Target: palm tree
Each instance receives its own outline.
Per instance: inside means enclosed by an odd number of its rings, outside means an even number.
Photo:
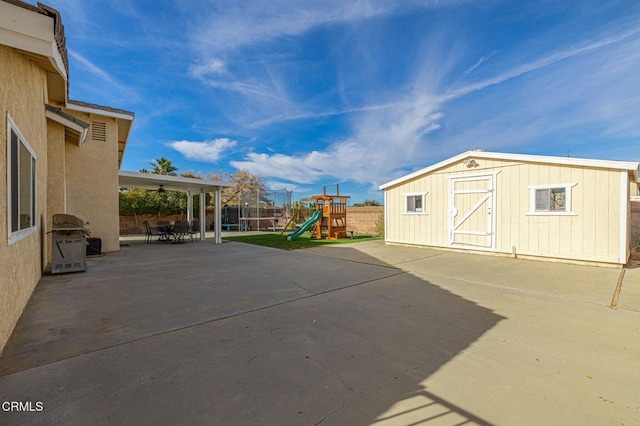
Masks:
[[[149,163],[152,167],[151,173],[155,174],[175,176],[178,168],[172,164],[172,160],[164,157],[161,157]]]

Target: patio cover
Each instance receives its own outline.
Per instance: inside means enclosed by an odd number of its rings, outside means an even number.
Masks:
[[[162,185],[164,189],[169,191],[186,192],[188,195],[188,207],[187,216],[188,220],[192,220],[192,216],[193,204],[192,195],[200,193],[200,240],[205,240],[206,222],[206,218],[205,193],[214,193],[215,198],[214,213],[215,243],[221,243],[221,230],[222,226],[221,205],[221,189],[227,187],[233,187],[233,184],[225,182],[165,175],[124,171],[119,171],[119,187],[124,188],[138,188],[156,190]]]

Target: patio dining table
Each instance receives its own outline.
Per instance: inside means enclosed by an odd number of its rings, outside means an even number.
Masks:
[[[182,243],[186,242],[184,238],[188,235],[189,229],[189,223],[185,221],[177,221],[173,223],[168,223],[158,224],[157,228],[160,233],[159,240],[161,242]]]

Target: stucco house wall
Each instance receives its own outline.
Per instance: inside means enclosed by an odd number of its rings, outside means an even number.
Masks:
[[[65,143],[64,126],[47,119],[47,137],[48,143],[47,170],[47,209],[46,226],[49,230],[52,224],[53,215],[59,213],[64,213],[65,205],[65,171],[64,167],[65,163]],[[52,238],[51,234],[47,234],[43,249],[46,253],[46,263],[49,264],[52,256],[51,249]]]
[[[131,112],[68,99],[68,64],[63,25],[58,11],[40,3],[36,6],[16,0],[0,0],[0,161],[3,171],[0,175],[0,354],[6,343],[29,298],[51,258],[51,229],[53,213],[74,214],[89,222],[95,236],[103,237],[103,251],[118,250],[118,171],[133,119]],[[35,158],[35,189],[33,198],[25,195],[31,188],[30,174],[19,175],[16,193],[9,189],[11,162],[8,154],[11,144],[10,121],[22,140],[29,154],[19,158],[17,170],[29,170]],[[98,143],[84,137],[91,123],[96,120],[104,122],[107,137]],[[21,230],[12,232],[10,228],[11,207],[10,194],[20,194],[17,214]],[[31,199],[35,200],[35,210],[31,211]]]
[[[102,251],[107,252],[119,250],[119,197],[118,172],[119,168],[118,157],[118,130],[116,118],[65,110],[84,122],[91,123],[106,123],[106,141],[98,140],[92,137],[93,131],[89,129],[87,139],[80,147],[67,143],[65,149],[67,213],[74,215],[89,223],[88,227],[91,231],[91,236],[102,239]]]
[[[629,190],[629,170],[571,164],[557,164],[478,157],[472,167],[468,166],[470,154],[444,166],[385,187],[385,240],[390,243],[409,244],[482,251],[512,255],[616,264],[625,263],[628,256]],[[532,212],[532,188],[541,185],[553,185],[570,183],[571,209],[565,214]],[[467,231],[490,229],[494,234],[493,246],[482,246],[479,242],[488,241],[485,236],[461,235],[453,244],[451,238],[451,208],[455,205],[453,216],[458,219],[474,208],[480,197],[491,192],[492,196],[472,214],[460,230]],[[424,194],[424,210],[418,213],[406,213],[406,194]],[[483,193],[485,182],[472,180],[484,176],[493,181],[493,190]],[[456,183],[457,201],[451,204],[452,177]],[[473,177],[468,182],[464,177]]]
[[[42,249],[46,229],[44,225],[47,215],[46,207],[47,167],[47,127],[44,111],[44,104],[47,100],[47,87],[45,71],[37,65],[13,49],[0,45],[0,80],[2,87],[0,94],[0,141],[2,141],[0,152],[0,163],[3,171],[0,176],[0,264],[0,350],[4,347],[45,266],[43,259],[46,255]],[[28,143],[35,152],[37,176],[36,187],[36,232],[18,241],[9,243],[8,214],[8,181],[7,170],[8,118],[9,114]]]

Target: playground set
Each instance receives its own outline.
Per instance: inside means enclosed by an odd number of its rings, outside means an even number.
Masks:
[[[340,238],[346,238],[348,234],[353,239],[353,231],[347,231],[347,200],[349,196],[340,195],[338,185],[336,185],[336,195],[327,194],[327,187],[324,185],[323,195],[315,195],[303,201],[311,201],[315,203],[315,210],[309,219],[302,223],[296,231],[287,236],[287,240],[292,241],[307,231],[311,231],[311,238],[316,239],[327,239],[336,240]],[[298,203],[296,212],[285,227],[285,230],[300,212],[300,206]]]
[[[263,190],[243,191],[238,198],[239,204],[231,206],[224,206],[222,210],[222,226],[223,230],[230,231],[234,230],[243,231],[257,230],[258,231],[276,231],[284,228],[291,215],[292,191],[284,190]]]
[[[335,184],[335,194],[328,194],[326,184],[323,188],[323,194],[304,199],[294,204],[292,202],[292,191],[282,190],[262,190],[245,191],[239,194],[236,205],[229,206],[225,205],[222,209],[222,229],[226,231],[281,231],[281,235],[288,231],[296,224],[301,223],[293,233],[286,236],[289,241],[296,239],[305,232],[310,231],[312,239],[329,239],[334,240],[349,236],[353,239],[353,231],[347,230],[347,200],[349,196],[340,195],[339,185]],[[305,207],[308,202],[311,207]]]

